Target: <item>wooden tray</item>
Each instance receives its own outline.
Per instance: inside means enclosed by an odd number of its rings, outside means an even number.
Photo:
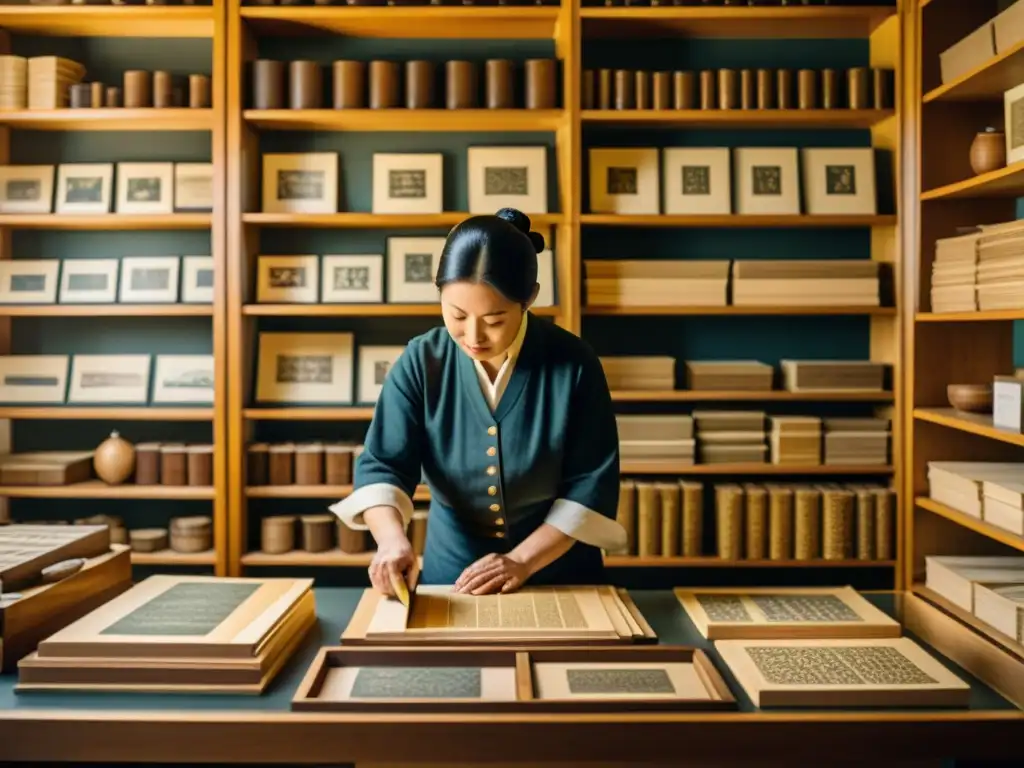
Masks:
[[[705,652],[690,647],[652,645],[627,647],[492,648],[414,647],[363,648],[341,647],[321,648],[292,700],[293,711],[345,712],[448,713],[500,713],[728,710],[736,708],[735,699]],[[395,696],[384,696],[377,686],[391,686]],[[623,692],[633,686],[645,686],[647,694],[640,692]],[[434,671],[439,668],[451,670],[441,677]],[[402,696],[402,689],[415,695]]]

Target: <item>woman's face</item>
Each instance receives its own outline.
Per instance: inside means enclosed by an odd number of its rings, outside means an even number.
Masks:
[[[523,318],[524,308],[519,304],[506,298],[490,286],[483,283],[457,282],[445,285],[441,291],[442,314],[446,328],[451,336],[471,358],[481,361],[492,360],[504,354],[516,337]]]

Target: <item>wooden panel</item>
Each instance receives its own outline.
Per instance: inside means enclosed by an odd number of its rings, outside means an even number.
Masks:
[[[917,325],[914,355],[915,378],[910,392],[916,407],[943,407],[949,405],[945,390],[948,384],[990,382],[994,375],[1012,372],[1013,327],[1008,323],[967,323],[961,324],[926,323]]]

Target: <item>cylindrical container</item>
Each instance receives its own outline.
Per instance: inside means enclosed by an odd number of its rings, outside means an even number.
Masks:
[[[805,488],[798,488],[795,493],[794,530],[794,560],[807,560],[818,559],[820,555],[820,493],[817,489]]]
[[[400,105],[399,71],[397,62],[381,60],[377,60],[369,62],[369,108],[376,109],[396,108]]]
[[[670,72],[655,72],[652,76],[652,108],[656,110],[667,110],[672,108],[672,80]]]
[[[302,533],[302,549],[311,553],[327,551],[334,546],[334,533],[337,518],[332,515],[309,515],[301,517]]]
[[[485,62],[485,95],[487,109],[512,109],[515,105],[514,80],[513,65],[512,61],[505,59],[490,59]]]
[[[188,484],[192,486],[209,487],[213,485],[213,445],[193,445],[188,447],[187,462]]]
[[[718,108],[724,110],[728,110],[737,109],[739,105],[739,82],[737,70],[727,69],[720,69],[718,72]]]
[[[616,519],[625,532],[624,554],[636,555],[636,481],[621,479],[616,515]]]
[[[641,482],[636,485],[637,491],[637,556],[655,556],[660,554],[661,534],[661,515],[660,494],[655,484],[648,482]]]
[[[757,70],[756,76],[757,84],[757,109],[771,109],[775,107],[775,81],[774,74],[772,70],[762,68]]]
[[[818,74],[815,70],[807,69],[800,69],[798,72],[798,105],[799,109],[808,110],[817,108],[819,103],[818,96]]]
[[[477,70],[474,62],[453,60],[446,63],[446,105],[448,109],[470,109],[478,107],[478,93]]]
[[[850,490],[829,489],[822,492],[822,558],[826,560],[847,560],[853,558],[854,544],[853,528],[854,522],[854,496]]]
[[[170,72],[160,70],[153,72],[152,79],[152,106],[155,108],[169,108],[173,107],[173,99],[174,81]]]
[[[405,63],[405,104],[408,109],[428,109],[434,107],[435,75],[434,63],[427,60],[412,60]]]
[[[703,554],[703,514],[704,510],[703,489],[703,483],[691,481],[680,481],[682,501],[682,539],[681,554],[685,557],[697,557]]]
[[[715,109],[718,105],[718,101],[716,93],[716,72],[712,70],[702,70],[700,73],[700,109]]]
[[[342,552],[348,554],[355,554],[365,552],[367,547],[366,534],[365,530],[354,530],[339,519],[337,523],[338,548]]]
[[[347,485],[352,483],[353,457],[353,446],[341,444],[327,444],[325,448],[324,472],[326,485]]]
[[[874,496],[869,489],[858,489],[856,495],[856,559],[869,561],[875,559],[875,547],[876,539],[875,522],[876,524]]]
[[[776,98],[777,108],[781,110],[789,109],[793,109],[795,105],[792,71],[787,69],[781,69],[776,71]]]
[[[298,444],[295,449],[294,472],[296,485],[319,485],[323,483],[324,445],[321,443]]]
[[[281,444],[274,444],[269,447],[269,484],[273,486],[291,485],[294,481],[294,462],[295,446],[291,442]]]
[[[880,489],[874,492],[875,510],[875,523],[876,542],[875,553],[878,560],[893,560],[895,555],[893,538],[894,534],[895,498],[892,489]]]
[[[102,107],[105,89],[103,83],[99,82],[93,82],[91,85],[91,106],[97,108]]]
[[[247,471],[246,484],[250,486],[260,486],[268,484],[269,472],[269,446],[265,443],[256,443],[249,446],[247,452]]]
[[[160,483],[160,443],[152,442],[148,443],[140,443],[135,446],[135,484],[140,485],[155,485]]]
[[[129,538],[131,549],[136,552],[156,552],[164,550],[168,548],[168,530],[163,528],[141,528],[129,531]]]
[[[614,107],[618,110],[629,110],[635,108],[635,80],[633,71],[625,69],[618,69],[614,71]]]
[[[677,556],[679,552],[681,537],[680,489],[677,483],[657,483],[661,505],[661,555],[666,557]]]
[[[755,109],[757,105],[756,82],[755,70],[750,69],[743,69],[740,73],[740,109],[749,110]]]
[[[840,92],[837,71],[830,68],[822,69],[821,76],[821,107],[824,109],[836,109],[840,108]]]
[[[258,110],[272,110],[284,108],[286,87],[285,82],[285,67],[284,62],[266,59],[258,59],[253,62],[252,69],[253,97],[253,107]]]
[[[748,483],[744,488],[746,499],[745,518],[745,555],[747,560],[761,560],[766,559],[767,551],[768,512],[768,494],[764,487]]]
[[[720,484],[715,487],[716,497],[716,532],[718,557],[725,560],[739,560],[742,556],[743,522],[743,507],[744,497],[743,490],[740,486],[731,484]]]
[[[597,71],[598,81],[597,108],[604,110],[611,109],[612,105],[613,86],[612,79],[612,69],[602,68]]]
[[[163,444],[160,449],[161,469],[160,467],[161,484],[172,486],[187,486],[187,447],[183,444]]]
[[[793,548],[793,516],[794,494],[790,488],[772,485],[769,489],[769,560],[788,560],[792,558]]]
[[[190,74],[188,82],[188,104],[189,108],[198,109],[211,107],[211,86],[210,79],[207,75],[201,74]]]
[[[976,174],[981,174],[993,171],[1006,165],[1006,150],[1005,133],[993,127],[988,127],[983,131],[977,134],[970,147],[969,158],[970,165]]]
[[[889,109],[893,108],[893,84],[894,74],[892,70],[879,68],[872,69],[872,81],[873,103],[874,109]]]
[[[180,553],[194,553],[210,551],[213,545],[213,539],[212,518],[208,516],[173,517],[170,522],[169,537],[170,549]]]
[[[673,108],[677,110],[690,110],[697,108],[698,98],[697,76],[691,71],[674,71],[673,76]],[[712,90],[710,97],[713,103],[714,95],[713,91],[714,83],[713,76],[708,81]],[[700,98],[703,104],[704,79],[702,75],[701,82],[701,94]]]
[[[847,70],[847,104],[849,109],[861,110],[869,108],[869,93],[870,85],[868,67],[855,67]]]
[[[594,70],[590,69],[582,70],[581,87],[581,109],[588,110],[597,108],[596,80],[596,75]]]
[[[120,87],[110,86],[106,88],[105,93],[104,105],[108,108],[119,108],[123,106],[122,91]]]
[[[290,61],[289,70],[289,108],[294,109],[318,109],[322,107],[322,95],[323,91],[321,69],[321,65],[317,61],[303,60]]]
[[[634,86],[635,100],[635,108],[641,110],[646,110],[651,108],[650,79],[650,73],[642,70],[635,71],[635,82]]]
[[[338,109],[359,109],[367,107],[367,68],[365,62],[353,60],[338,60],[333,62],[333,75],[332,79],[333,93],[333,108]]]
[[[288,515],[263,517],[261,524],[261,550],[268,554],[282,554],[292,551],[295,545],[295,517]]]
[[[528,59],[525,63],[525,87],[524,101],[526,109],[554,109],[557,105],[557,62],[553,59]],[[593,74],[590,70],[590,101],[593,102]],[[592,107],[584,106],[585,110]]]
[[[123,87],[124,107],[129,108],[148,108],[153,106],[152,93],[152,85],[150,72],[143,70],[129,70],[124,73],[123,80]]]
[[[69,107],[77,109],[84,108],[91,108],[93,105],[93,90],[90,83],[81,83],[77,84],[72,84],[69,88]]]

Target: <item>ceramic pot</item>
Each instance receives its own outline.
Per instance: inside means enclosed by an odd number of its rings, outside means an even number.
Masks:
[[[135,467],[135,450],[132,444],[120,437],[118,431],[113,431],[108,438],[99,445],[94,452],[93,464],[98,477],[109,485],[119,485],[130,477]]]
[[[1004,167],[1006,162],[1005,136],[1002,131],[990,127],[977,134],[970,148],[970,164],[976,174],[983,174]]]

